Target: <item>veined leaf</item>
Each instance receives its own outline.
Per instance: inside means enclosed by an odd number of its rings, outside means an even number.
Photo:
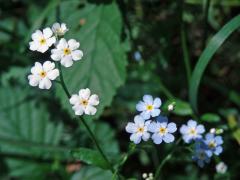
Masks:
[[[68,24],[72,35],[68,38],[74,38],[81,42],[81,49],[83,50],[84,56],[82,60],[78,62],[75,62],[73,66],[69,68],[64,68],[63,73],[68,88],[71,94],[77,93],[82,88],[89,88],[94,93],[98,94],[100,99],[100,104],[98,107],[98,111],[97,115],[98,117],[106,106],[110,105],[112,99],[116,92],[118,87],[122,85],[125,79],[126,71],[126,58],[123,45],[120,41],[121,27],[121,18],[120,13],[115,3],[108,5],[101,5],[97,6],[88,4],[84,9],[74,11],[67,9],[65,10],[65,7],[69,7],[66,3],[62,3],[61,12],[66,13],[66,11],[72,11],[67,15],[62,17],[64,22]],[[63,107],[68,109],[71,114],[74,114],[64,92],[61,88],[57,88],[57,95],[60,99]],[[84,20],[85,24],[80,28],[80,19]]]
[[[15,87],[15,88],[8,86],[0,87],[0,100],[4,105],[4,110],[0,109],[0,146],[2,152],[13,153],[23,155],[29,155],[37,157],[42,156],[40,157],[46,158],[50,156],[49,148],[44,150],[43,146],[47,146],[54,147],[59,144],[63,129],[63,125],[60,123],[54,124],[49,121],[49,115],[47,111],[42,104],[37,106],[36,101],[20,101],[22,97],[25,97],[30,91],[22,89]],[[46,164],[37,164],[33,162],[17,159],[11,158],[7,158],[6,161],[11,171],[10,172],[11,176],[17,177],[22,176],[26,177],[35,172],[34,175],[40,177],[47,171],[45,170],[50,170],[51,166]],[[60,154],[51,151],[52,154],[51,157],[63,156],[63,152]]]
[[[194,69],[191,80],[190,84],[190,88],[189,95],[191,105],[193,109],[193,110],[197,112],[197,99],[199,86],[204,72],[206,68],[213,56],[216,52],[221,46],[228,37],[236,30],[240,27],[240,15],[238,15],[231,20],[224,26],[220,29],[218,33],[214,35],[214,36],[210,41],[205,49],[201,55]]]

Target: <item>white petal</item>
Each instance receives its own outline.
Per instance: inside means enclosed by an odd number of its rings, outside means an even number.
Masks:
[[[43,70],[47,72],[54,69],[55,68],[55,64],[49,61],[45,61],[47,62],[44,62],[43,66]]]
[[[160,98],[155,98],[153,103],[154,107],[155,108],[159,108],[160,107],[162,103]]]
[[[146,141],[150,138],[150,133],[146,132],[144,133],[143,134],[142,138],[145,142]]]
[[[56,31],[56,30],[60,28],[60,24],[56,22],[56,23],[53,24],[52,29],[55,33]]]
[[[51,52],[51,58],[56,61],[62,60],[61,59],[62,55],[63,55],[62,51],[61,51],[57,49],[52,49]]]
[[[151,116],[154,117],[158,116],[160,113],[161,112],[160,109],[153,109],[151,112]]]
[[[126,127],[126,129],[125,127],[126,132],[130,133],[134,133],[137,132],[137,127],[134,123],[130,122],[129,122]]]
[[[29,80],[29,84],[32,86],[37,86],[39,84],[40,78],[39,76],[31,75],[29,75],[28,78]]]
[[[41,37],[42,39],[43,35],[41,31],[40,30],[36,30],[32,35],[32,39],[38,41]]]
[[[48,28],[43,29],[43,34],[44,38],[48,39],[49,38],[53,35],[53,34],[52,30],[48,27]]]
[[[49,47],[48,48],[47,44],[43,45],[42,45],[38,47],[37,51],[38,51],[42,53],[46,52],[47,51]]]
[[[145,121],[141,116],[138,115],[134,117],[134,120],[135,124],[140,125],[138,126],[143,126]]]
[[[57,49],[63,49],[68,47],[67,41],[63,38],[61,39],[60,40],[57,46]]]
[[[173,142],[175,138],[172,134],[168,133],[163,137],[164,142],[169,143]]]
[[[74,96],[73,94],[69,100],[70,104],[74,104],[73,105],[79,102],[79,100],[80,100],[78,95],[74,94]]]
[[[64,56],[61,60],[61,64],[66,67],[68,67],[72,66],[73,63],[72,58],[71,56]]]
[[[80,44],[79,42],[78,42],[74,39],[70,39],[68,42],[69,47],[71,50],[75,50],[75,49],[79,48]]]
[[[83,115],[84,111],[84,110],[81,106],[77,106],[79,107],[75,108],[75,115]]]
[[[57,69],[53,69],[55,70],[50,71],[47,73],[47,77],[51,80],[55,80],[59,75],[59,70]]]
[[[95,94],[93,95],[91,95],[89,99],[89,104],[91,105],[95,105],[95,106],[99,104],[99,97]]]
[[[188,126],[191,127],[196,127],[197,123],[197,122],[193,120],[189,120],[187,123]]]
[[[96,114],[97,110],[94,106],[92,106],[88,105],[85,110],[85,114],[89,115],[93,115]]]
[[[39,84],[39,88],[42,89],[50,89],[50,88],[52,85],[51,81],[47,78],[45,78],[41,80]]]
[[[170,133],[174,133],[177,129],[176,124],[174,123],[169,123],[167,126],[168,132]]]
[[[148,127],[148,131],[152,132],[153,133],[157,132],[159,128],[159,123],[153,122],[151,122]]]
[[[74,50],[74,52],[73,50],[71,54],[73,59],[74,60],[76,61],[79,60],[83,57],[83,52],[80,50]]]
[[[35,62],[35,64],[31,69],[31,73],[36,75],[40,73],[43,69],[42,64],[38,62]]]
[[[145,111],[146,110],[146,106],[144,102],[140,101],[136,106],[137,111]]]
[[[140,135],[136,133],[135,133],[130,136],[130,140],[134,142],[135,144],[139,144],[141,141],[141,135]]]
[[[29,49],[33,51],[36,51],[38,49],[38,45],[35,41],[31,41],[29,44]]]
[[[46,44],[50,47],[51,46],[56,42],[56,38],[54,37],[52,37],[46,40]]]
[[[182,125],[180,129],[180,133],[183,134],[187,134],[188,132],[188,128],[189,130],[188,126],[184,125]]]
[[[87,99],[89,99],[91,93],[90,89],[86,88],[87,89],[81,89],[79,92],[79,94],[80,98]]]

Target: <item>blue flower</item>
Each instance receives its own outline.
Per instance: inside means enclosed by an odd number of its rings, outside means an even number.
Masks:
[[[159,115],[161,111],[159,110],[161,109],[159,109],[162,103],[160,98],[158,98],[152,99],[154,98],[150,95],[144,95],[143,97],[143,101],[140,101],[136,106],[137,111],[141,112],[140,116],[141,115],[146,121],[146,119],[150,119],[150,117],[155,117]]]
[[[211,133],[207,133],[209,134],[206,134],[205,139],[204,141],[207,147],[206,153],[210,156],[214,155],[212,154],[219,155],[221,152],[222,154],[223,149],[221,145],[223,144],[223,141],[221,136],[215,136],[215,135]]]
[[[197,125],[197,122],[193,120],[189,120],[187,123],[187,125],[182,125],[180,129],[180,133],[182,134],[183,138],[183,139],[186,143],[190,143],[193,139],[194,140],[202,138],[202,135],[201,134],[205,132],[205,129],[203,125]]]
[[[130,122],[127,124],[126,128],[125,128],[127,132],[133,134],[130,136],[130,140],[134,142],[135,144],[139,144],[141,141],[142,140],[147,141],[150,137],[150,133],[148,131],[148,127],[150,123],[150,121],[146,121],[140,116],[135,116],[134,119],[134,123]]]
[[[140,52],[139,51],[135,51],[134,54],[134,58],[137,62],[138,61],[142,60],[142,56]]]
[[[174,133],[177,129],[176,124],[174,123],[169,123],[167,122],[167,118],[161,116],[158,120],[157,122],[150,122],[152,123],[148,126],[148,130],[153,133],[152,138],[154,143],[157,144],[161,144],[163,140],[166,143],[170,143],[174,141],[175,137],[170,133]]]
[[[193,160],[197,162],[198,166],[202,167],[200,168],[204,167],[205,163],[209,163],[210,161],[210,156],[207,154],[206,149],[207,148],[205,144],[202,140],[200,140],[196,142],[194,154],[192,158]]]

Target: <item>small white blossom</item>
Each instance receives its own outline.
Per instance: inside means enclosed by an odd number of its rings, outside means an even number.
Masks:
[[[96,114],[97,110],[94,106],[97,106],[99,103],[99,99],[97,95],[95,94],[91,95],[91,91],[87,88],[85,89],[81,89],[78,94],[73,94],[70,99],[70,104],[74,105],[73,106],[72,108],[75,112],[75,115],[83,115],[84,113],[88,115],[92,115]]]
[[[216,133],[216,129],[215,128],[211,128],[210,131],[211,134],[215,134]]]
[[[54,23],[52,27],[52,31],[53,31],[55,35],[59,36],[63,36],[68,30],[68,29],[65,23],[60,23],[62,24],[55,22],[57,23]]]
[[[62,38],[57,45],[56,48],[51,50],[51,58],[56,61],[60,61],[63,66],[68,67],[72,66],[73,62],[73,60],[76,61],[80,60],[82,58],[83,54],[84,53],[80,50],[78,50],[80,43],[73,39],[71,39],[67,42],[64,38]]]
[[[53,33],[51,29],[50,28],[46,28],[42,30],[44,31],[36,30],[32,35],[32,40],[34,40],[29,43],[30,49],[30,50],[34,51],[38,51],[42,53],[46,52],[49,48],[51,46],[56,42],[56,38],[53,35]]]
[[[175,105],[171,104],[169,105],[168,106],[168,111],[173,111],[174,110],[174,106]]]
[[[227,165],[223,162],[221,162],[216,165],[216,169],[217,173],[221,173],[222,174],[226,173],[227,169]]]
[[[40,89],[50,89],[50,88],[52,85],[51,80],[55,80],[59,75],[59,70],[57,69],[55,69],[55,64],[49,61],[47,61],[43,63],[43,66],[41,63],[37,62],[35,64],[31,69],[31,72],[32,74],[28,76],[30,86],[39,86]]]
[[[148,173],[143,173],[142,175],[142,179],[143,177],[144,179],[148,177],[147,174]]]

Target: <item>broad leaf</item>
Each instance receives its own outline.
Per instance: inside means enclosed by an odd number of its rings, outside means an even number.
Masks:
[[[74,63],[72,67],[68,68],[64,68],[63,74],[68,88],[71,94],[77,93],[82,88],[89,88],[94,93],[98,94],[100,98],[100,104],[98,107],[98,111],[97,115],[100,115],[104,108],[105,107],[110,105],[113,97],[116,93],[118,87],[122,85],[124,81],[126,73],[126,58],[123,46],[120,39],[121,30],[122,26],[120,13],[115,3],[108,5],[101,5],[97,6],[93,5],[88,5],[82,9],[74,11],[72,9],[76,3],[70,2],[69,3],[73,3],[70,9],[67,1],[66,3],[62,3],[61,9],[63,21],[67,23],[69,27],[69,34],[72,34],[67,39],[73,38],[81,42],[81,49],[83,50],[84,56],[82,60]],[[61,88],[57,88],[57,95],[60,99],[63,107],[67,108],[72,115],[74,114],[64,92]],[[82,19],[85,23],[79,31],[80,26],[79,21]]]
[[[214,122],[219,122],[221,119],[219,115],[211,113],[208,113],[204,114],[199,118],[204,121],[213,123]]]

